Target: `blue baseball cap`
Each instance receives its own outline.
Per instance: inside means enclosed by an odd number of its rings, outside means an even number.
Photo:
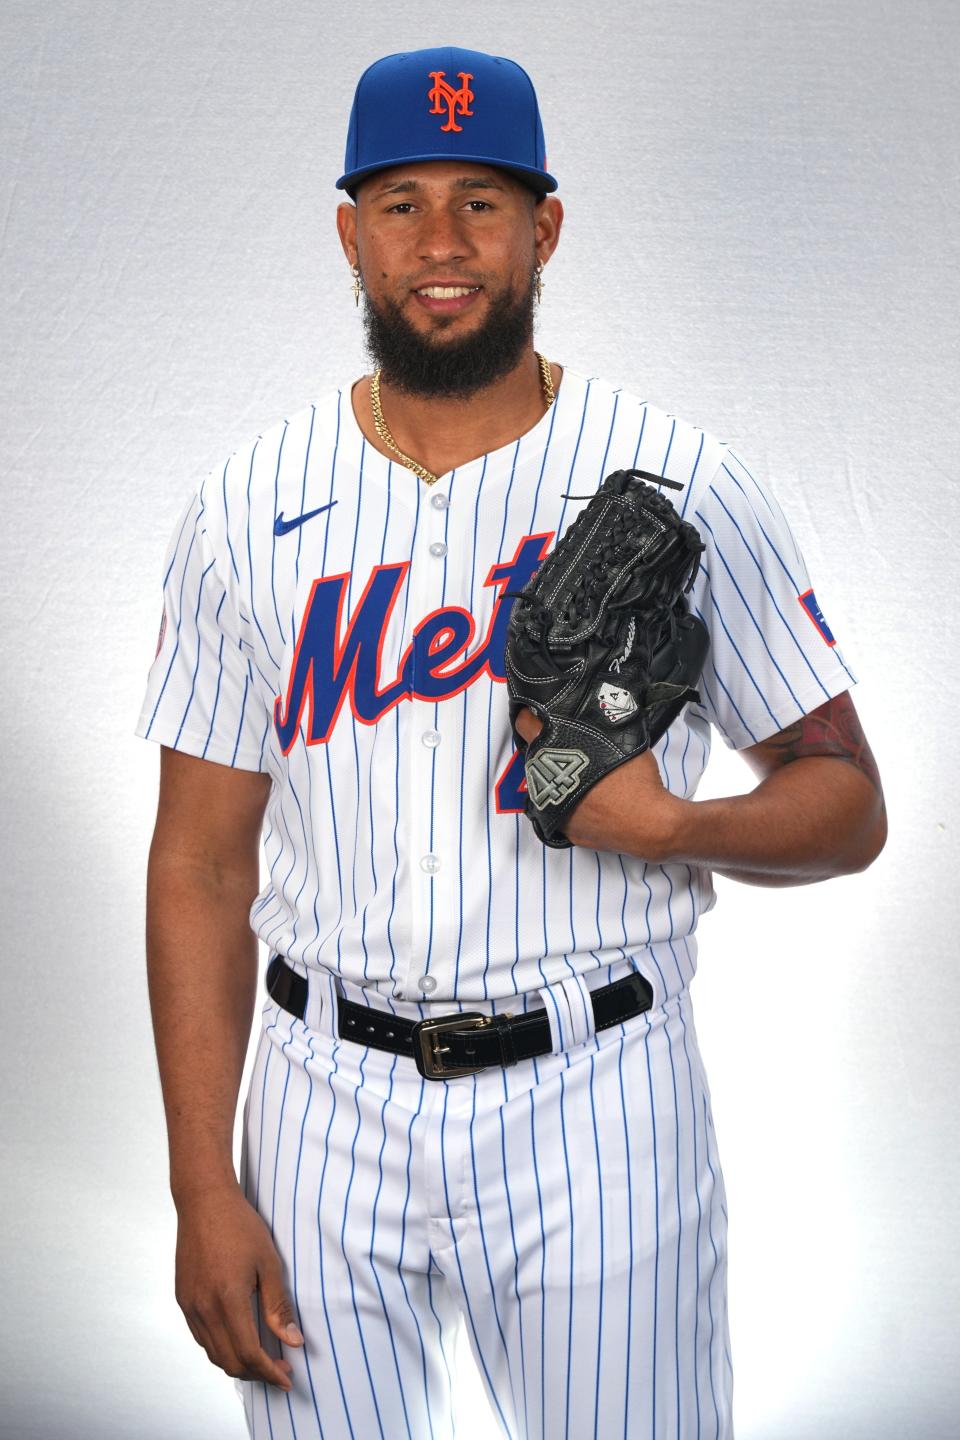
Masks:
[[[348,129],[344,173],[335,184],[353,197],[358,183],[371,173],[400,164],[437,160],[459,160],[503,168],[542,194],[557,189],[557,180],[547,171],[544,136],[535,90],[527,73],[511,59],[454,47],[440,47],[390,55],[369,65],[357,84]]]

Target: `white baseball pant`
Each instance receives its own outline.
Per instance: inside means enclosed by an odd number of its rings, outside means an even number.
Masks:
[[[306,1345],[283,1347],[263,1324],[260,1337],[267,1351],[292,1362],[292,1390],[238,1380],[250,1437],[265,1440],[454,1440],[454,1351],[463,1324],[499,1430],[509,1440],[732,1440],[732,1384],[726,1304],[726,1204],[707,1087],[686,988],[630,1020],[595,1034],[586,988],[620,978],[632,964],[627,959],[600,974],[563,981],[511,1003],[473,1002],[461,1008],[488,1013],[547,1007],[555,1053],[457,1078],[426,1081],[412,1060],[338,1038],[336,994],[415,1020],[457,1007],[393,1002],[327,974],[311,970],[306,1024],[268,1000],[244,1111],[241,1184],[272,1230]]]

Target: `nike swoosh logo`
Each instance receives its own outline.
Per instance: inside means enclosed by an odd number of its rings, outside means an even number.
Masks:
[[[297,528],[312,518],[335,505],[338,501],[334,500],[313,510],[289,520],[284,520],[282,510],[275,520],[274,529],[274,535],[278,537],[284,535]]]

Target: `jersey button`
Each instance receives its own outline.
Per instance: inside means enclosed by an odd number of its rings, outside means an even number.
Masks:
[[[419,978],[417,983],[421,991],[425,993],[432,993],[437,987],[437,981],[435,977],[428,975],[424,975]]]
[[[423,856],[420,861],[420,865],[423,871],[431,875],[435,874],[439,871],[441,862],[438,856],[432,853]]]
[[[423,733],[421,738],[424,745],[429,748],[435,748],[440,744],[441,738],[440,733],[432,728]]]
[[[430,554],[439,558],[445,556],[447,552],[447,545],[442,542],[432,542],[429,547]]]
[[[431,502],[432,507],[438,510],[442,510],[448,508],[450,502],[447,496],[442,493],[435,493],[431,498]]]

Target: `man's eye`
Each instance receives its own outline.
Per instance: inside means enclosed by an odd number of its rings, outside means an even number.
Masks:
[[[492,209],[492,206],[487,202],[479,200],[472,200],[467,203],[472,207],[481,207],[482,210]]]
[[[388,213],[400,212],[408,210],[412,208],[411,202],[399,202],[392,206],[388,207]]]

